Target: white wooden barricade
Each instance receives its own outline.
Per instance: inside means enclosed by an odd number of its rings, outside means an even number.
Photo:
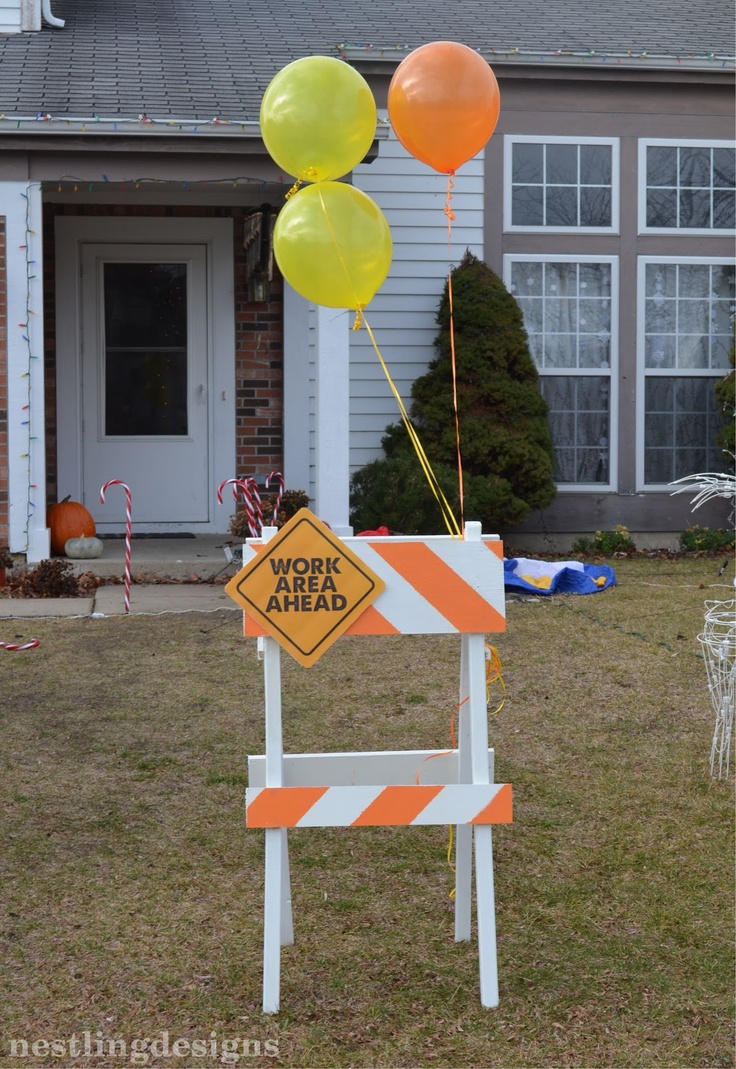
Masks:
[[[423,546],[431,545],[440,562],[473,558],[467,569],[460,568],[461,580],[470,586],[466,604],[451,606],[448,620],[436,606],[419,615],[410,603],[418,591],[387,569],[386,588],[365,615],[377,610],[361,628],[361,617],[348,633],[460,633],[461,652],[457,751],[423,751],[284,755],[283,748],[281,698],[281,648],[275,639],[261,631],[265,692],[266,755],[249,756],[246,816],[248,827],[265,827],[265,874],[263,1012],[278,1013],[280,1002],[280,947],[294,942],[287,835],[287,827],[441,824],[456,824],[455,941],[469,941],[471,934],[471,890],[473,861],[475,873],[481,1004],[491,1008],[499,1003],[491,824],[511,821],[511,786],[493,783],[493,753],[488,746],[485,634],[505,628],[502,548],[496,536],[482,538],[480,523],[467,523],[464,541],[444,537],[383,540],[395,551],[396,544],[413,543],[418,559]],[[352,538],[343,540],[377,575],[382,576],[381,539]],[[253,558],[263,542],[252,540],[244,548],[244,565]],[[484,623],[483,631],[466,632],[461,621],[466,618]],[[246,614],[246,633],[259,634],[259,630]],[[463,600],[454,590],[447,591],[449,601]],[[486,548],[487,558],[479,552],[481,543],[496,543]],[[486,599],[488,611],[484,616],[478,601]],[[264,541],[276,531],[265,528]]]

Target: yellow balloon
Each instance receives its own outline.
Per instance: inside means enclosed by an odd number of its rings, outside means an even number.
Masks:
[[[303,188],[289,199],[278,215],[273,238],[275,258],[284,277],[295,290],[313,303],[330,307],[358,309],[367,305],[384,281],[391,265],[392,243],[389,225],[381,210],[368,195],[350,185],[336,182],[321,182]]]
[[[273,78],[262,98],[260,113],[261,131],[266,148],[273,159],[285,172],[304,181],[315,182],[336,179],[348,173],[364,158],[375,136],[377,117],[375,100],[367,82],[355,69],[331,56],[304,57],[286,66]]]

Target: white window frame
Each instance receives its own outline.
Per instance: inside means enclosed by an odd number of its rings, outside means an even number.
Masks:
[[[620,201],[620,188],[619,139],[606,137],[533,135],[506,134],[504,138],[504,197],[503,226],[505,232],[520,233],[536,233],[615,234],[619,233]],[[604,145],[611,148],[611,225],[602,227],[527,225],[512,224],[513,146],[519,143],[526,143],[550,145],[555,144],[576,146],[587,145]]]
[[[618,486],[619,398],[619,257],[609,255],[530,253],[510,253],[503,256],[503,281],[510,293],[512,264],[521,262],[538,263],[563,263],[592,264],[605,263],[611,267],[611,318],[610,363],[609,368],[568,368],[557,371],[538,369],[540,379],[544,377],[601,377],[608,373],[610,382],[609,403],[609,481],[605,483],[557,483],[558,491],[567,493],[615,492]]]
[[[636,492],[661,492],[672,493],[671,483],[645,483],[645,424],[646,420],[645,401],[646,381],[648,377],[678,378],[707,378],[715,381],[719,376],[717,370],[709,368],[667,368],[660,371],[645,367],[645,339],[646,267],[652,264],[704,265],[709,266],[732,265],[736,271],[736,264],[732,257],[672,255],[648,255],[638,257],[637,270],[637,349],[635,433],[637,445],[636,454]],[[723,378],[731,368],[725,368],[720,370]]]
[[[700,147],[713,149],[722,148],[736,148],[736,140],[700,139],[680,140],[676,138],[643,138],[638,141],[638,230],[640,234],[670,235],[675,234],[681,237],[690,236],[727,236],[736,234],[736,228],[726,228],[652,227],[647,225],[647,151],[649,147],[696,148]]]

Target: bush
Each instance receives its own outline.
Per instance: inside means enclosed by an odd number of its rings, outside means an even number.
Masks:
[[[572,544],[572,551],[583,555],[588,554],[596,554],[604,556],[611,556],[617,553],[629,553],[635,551],[636,547],[627,528],[622,525],[616,525],[611,531],[596,531],[593,539],[582,537]]]
[[[280,529],[301,508],[309,506],[309,496],[304,490],[286,490],[282,497],[277,516],[276,526]],[[245,539],[251,536],[246,509],[242,508],[230,519],[229,532],[235,536]],[[261,502],[264,524],[270,524],[277,494],[263,495]]]
[[[498,531],[506,525],[523,523],[530,510],[547,507],[555,495],[552,442],[548,422],[548,407],[538,388],[538,373],[530,355],[520,307],[495,273],[468,251],[452,276],[457,402],[462,454],[465,517],[482,522],[484,529]],[[407,534],[437,532],[443,525],[439,508],[402,423],[389,426],[382,443],[385,455],[354,474],[351,484],[351,522],[356,530],[384,525]],[[410,415],[434,472],[456,514],[459,502],[448,286],[444,289],[437,316],[440,329],[435,342],[436,357],[430,362],[427,373],[413,382]]]
[[[733,547],[735,539],[734,531],[728,531],[721,529],[713,529],[694,525],[681,533],[679,541],[682,549],[689,552],[700,551],[714,551]]]

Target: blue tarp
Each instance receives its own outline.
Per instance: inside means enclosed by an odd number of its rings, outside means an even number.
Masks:
[[[616,578],[613,569],[606,565],[598,565],[586,564],[574,561],[549,562],[524,558],[504,559],[504,584],[507,591],[525,592],[538,595],[547,595],[564,593],[589,594],[597,592],[615,584]]]

